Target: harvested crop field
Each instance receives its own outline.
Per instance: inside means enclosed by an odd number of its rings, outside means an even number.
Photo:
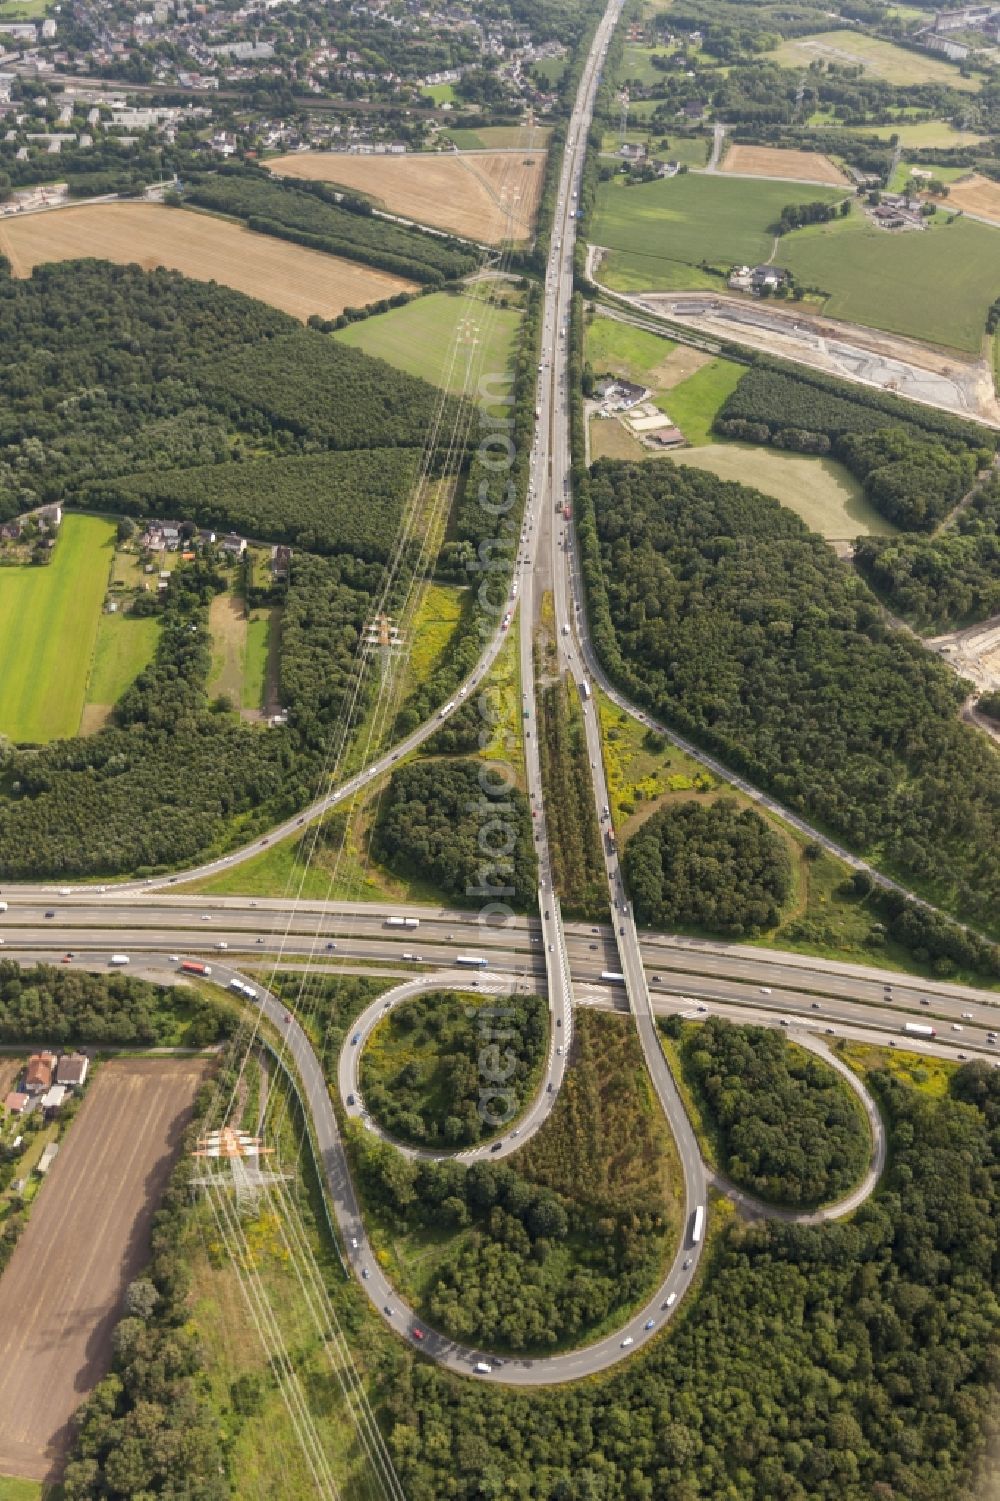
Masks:
[[[149,1225],[175,1157],[206,1063],[202,1059],[115,1060],[102,1065],[36,1199],[27,1226],[0,1281],[0,1326],[4,1331],[4,1360],[0,1369],[0,1472],[42,1480],[57,1477],[65,1457],[73,1413],[111,1365],[111,1336],[128,1282],[136,1276],[146,1259]]]
[[[329,182],[366,195],[387,211],[485,243],[497,243],[509,237],[516,241],[528,238],[533,228],[544,172],[545,153],[537,150],[513,151],[481,152],[370,157],[328,152],[297,153],[266,162],[270,170],[280,176]]]
[[[145,203],[111,203],[82,205],[0,221],[0,252],[9,258],[16,276],[28,276],[35,265],[45,262],[90,257],[151,269],[162,266],[199,280],[213,280],[271,304],[304,321],[311,314],[334,318],[347,306],[360,306],[413,288],[411,282],[362,265],[259,233],[215,216]]]
[[[977,174],[973,174],[966,180],[950,184],[948,201],[949,205],[956,205],[968,213],[978,216],[1000,225],[1000,184]]]
[[[980,88],[980,79],[963,77],[957,65],[944,59],[901,47],[882,39],[845,29],[784,40],[768,59],[782,67],[800,68],[818,60],[843,66],[859,66],[867,73],[898,85],[942,84],[964,91],[974,92]]]
[[[730,147],[723,160],[720,170],[728,174],[818,182],[833,185],[848,185],[848,179],[829,157],[817,152],[791,149],[784,149],[734,143]]]

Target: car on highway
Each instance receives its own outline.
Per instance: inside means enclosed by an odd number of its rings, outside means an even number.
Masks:
[[[352,1093],[347,1095],[346,1104],[347,1102],[348,1107],[353,1107],[355,1104],[356,1096]]]
[[[44,914],[45,919],[52,919],[56,917],[56,912],[53,910],[47,910]]]
[[[620,1348],[627,1348],[634,1344],[634,1338],[631,1336],[626,1336],[620,1343]]]
[[[967,1011],[962,1013],[962,1017],[963,1021],[972,1021],[974,1017],[973,1013]]]
[[[683,1270],[687,1270],[691,1267],[692,1263],[692,1258],[689,1257],[684,1260],[683,1266]]]
[[[359,1246],[359,1242],[357,1237],[351,1237],[351,1243],[352,1249],[357,1250]]]
[[[790,1024],[789,1018],[781,1017],[780,1020],[780,1025],[787,1028]]]
[[[648,1331],[651,1330],[655,1327],[655,1318],[651,1318],[644,1324],[644,1329]]]
[[[364,1280],[368,1280],[370,1277],[370,1269],[366,1266],[362,1268],[361,1275]]]
[[[759,993],[766,995],[772,994],[772,988],[765,986],[759,986]]]
[[[417,1341],[422,1341],[425,1336],[423,1330],[418,1327],[414,1327],[412,1331],[412,1337]]]
[[[835,1035],[835,1031],[833,1027],[828,1027],[825,1029],[826,1035]]]
[[[358,1032],[353,1035],[352,1040],[352,1046],[356,1046],[360,1042],[361,1036],[360,1032]]]
[[[61,963],[65,964],[69,964],[74,956],[70,953],[68,953],[63,956]]]
[[[335,951],[337,947],[336,942],[330,941],[326,943],[326,951]]]
[[[391,1318],[395,1316],[395,1312],[392,1306],[386,1303],[383,1310],[386,1317]]]
[[[811,1004],[811,1009],[816,1010],[822,1009],[819,1001],[813,1001]]]
[[[496,1152],[500,1150],[503,1144],[502,1140],[499,1140],[491,1145],[490,1150],[492,1152]]]
[[[562,1056],[564,1051],[563,1045],[557,1045],[556,1052],[557,1056]]]

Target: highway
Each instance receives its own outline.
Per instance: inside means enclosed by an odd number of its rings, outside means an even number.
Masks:
[[[102,968],[112,952],[128,953],[135,972],[176,979],[182,956],[204,955],[221,986],[243,977],[255,988],[282,1058],[307,1111],[348,1264],[374,1307],[395,1331],[450,1369],[469,1375],[480,1364],[505,1382],[528,1386],[572,1380],[610,1368],[654,1337],[679,1306],[697,1271],[705,1237],[691,1235],[697,1209],[706,1206],[710,1180],[750,1213],[778,1215],[709,1173],[658,1039],[657,1014],[732,1015],[782,1027],[837,1066],[863,1101],[872,1130],[872,1157],[865,1179],[844,1202],[798,1218],[810,1222],[849,1212],[873,1190],[885,1161],[885,1138],[875,1107],[853,1074],[828,1052],[828,1033],[884,1042],[908,1017],[937,1018],[948,1035],[906,1046],[934,1054],[990,1056],[989,1011],[998,999],[968,987],[923,983],[861,965],[836,965],[803,956],[638,933],[613,838],[603,843],[610,918],[607,924],[563,924],[552,877],[538,747],[533,649],[542,596],[552,590],[558,661],[581,687],[595,805],[603,836],[611,832],[598,718],[583,686],[597,681],[626,711],[652,723],[611,688],[597,665],[583,613],[579,565],[561,507],[570,500],[568,342],[576,205],[600,68],[623,1],[611,0],[594,36],[567,131],[545,284],[536,430],[521,546],[511,585],[510,611],[517,610],[525,737],[525,768],[539,863],[538,918],[485,925],[473,913],[400,906],[391,915],[417,917],[420,927],[404,932],[384,925],[388,914],[360,904],[195,896],[169,888],[239,864],[358,792],[438,730],[442,719],[486,678],[507,635],[501,622],[453,702],[368,767],[244,849],[184,872],[104,886],[39,883],[3,887],[2,954]],[[386,1008],[425,989],[478,986],[492,994],[534,989],[549,999],[550,1041],[540,1091],[495,1150],[498,1158],[514,1151],[541,1125],[555,1102],[567,1068],[574,1005],[627,1005],[635,1023],[653,1084],[676,1141],[683,1172],[685,1217],[674,1258],[660,1286],[621,1329],[579,1350],[532,1359],[498,1359],[456,1344],[419,1322],[384,1276],[367,1238],[327,1081],[305,1031],[252,970],[315,965],[377,972],[386,966],[410,965],[413,975],[365,1011],[346,1042],[337,1077],[345,1112],[370,1129],[355,1071],[364,1040]],[[678,737],[657,726],[707,766],[856,867],[858,860]],[[479,976],[454,966],[457,953],[481,954],[489,963]],[[491,1142],[462,1157],[494,1155]],[[608,971],[622,975],[621,986],[607,984]]]

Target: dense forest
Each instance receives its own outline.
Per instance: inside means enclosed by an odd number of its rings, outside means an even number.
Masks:
[[[880,392],[856,388],[812,372],[787,372],[779,363],[758,359],[723,405],[714,424],[721,435],[807,453],[830,453],[842,461],[862,482],[866,496],[885,517],[904,529],[932,530],[970,488],[978,470],[990,462],[997,438],[986,429],[936,410],[922,409]]]
[[[186,991],[167,989],[117,973],[102,975],[44,965],[23,967],[13,960],[0,959],[0,1041],[7,1043],[47,1043],[58,1048],[79,1045],[152,1045],[175,1042],[179,1022],[183,1023],[187,1045],[207,1045],[217,1040],[223,1029],[224,1013]]]
[[[394,1450],[408,1501],[471,1501],[484,1495],[530,1496],[541,1501],[718,1501],[723,1495],[737,1501],[886,1501],[904,1497],[932,1501],[974,1501],[983,1494],[968,1468],[993,1430],[999,1320],[997,1297],[1000,1072],[969,1064],[954,1077],[949,1097],[935,1100],[881,1073],[873,1081],[892,1135],[887,1185],[849,1221],[810,1229],[770,1224],[731,1228],[713,1251],[693,1307],[671,1322],[669,1334],[607,1378],[541,1393],[474,1385],[416,1361],[390,1380]],[[440,1453],[454,1454],[455,1465],[441,1466]]]
[[[524,1108],[537,1081],[548,1038],[546,1004],[537,996],[512,995],[490,1001],[489,1014],[478,1015],[483,999],[450,991],[434,991],[396,1006],[378,1025],[366,1042],[361,1062],[360,1083],[367,1111],[393,1136],[419,1146],[449,1149],[472,1145],[496,1133],[496,1119],[512,1119]]]
[[[947,528],[932,536],[858,537],[854,546],[855,565],[890,609],[922,631],[944,632],[1000,613],[1000,478],[994,476],[959,510]]]
[[[963,685],[919,644],[885,627],[875,598],[793,514],[757,492],[683,467],[600,462],[576,506],[596,645],[611,675],[633,699],[676,724],[777,796],[982,926],[995,927],[1000,893],[1000,858],[993,835],[1000,806],[1000,761],[991,745],[957,720]]]
[[[314,787],[319,755],[347,699],[360,639],[401,514],[407,484],[436,413],[444,411],[444,434],[459,407],[430,386],[337,343],[252,299],[171,273],[82,261],[38,268],[29,280],[15,281],[0,264],[0,519],[51,499],[140,514],[148,508],[297,543],[285,601],[279,668],[287,727],[255,732],[209,706],[205,690],[211,667],[208,605],[226,581],[207,564],[182,565],[154,607],[163,622],[156,656],[118,705],[109,726],[90,737],[0,752],[0,863],[11,877],[109,874],[174,866],[268,824],[305,802]],[[363,715],[370,686],[365,682],[350,712]],[[313,558],[307,547],[337,552],[336,558]]]
[[[685,1026],[673,1017],[683,1067],[715,1146],[719,1168],[737,1185],[770,1202],[797,1207],[831,1202],[841,1197],[859,1182],[869,1159],[870,1143],[868,1125],[854,1094],[834,1070],[806,1050],[795,1047],[773,1028],[734,1025],[719,1018],[710,1018],[701,1026]]]
[[[413,1161],[362,1131],[353,1136],[360,1183],[383,1228],[393,1236],[447,1228],[455,1232],[429,1270],[422,1256],[420,1274],[428,1320],[454,1336],[489,1348],[530,1349],[579,1340],[606,1318],[623,1316],[625,1308],[650,1291],[664,1263],[670,1219],[664,1186],[665,1124],[653,1105],[636,1035],[626,1020],[584,1012],[578,1018],[574,1063],[548,1120],[512,1162]]]
[[[498,798],[486,796],[482,775],[488,764],[471,758],[412,762],[393,772],[372,831],[371,854],[398,874],[431,883],[447,897],[466,906],[477,898],[494,897],[523,912],[535,906],[536,866],[527,798],[514,786]]]
[[[444,405],[446,431],[458,408],[433,387],[303,326],[279,311],[217,285],[187,280],[176,273],[86,261],[39,266],[27,280],[13,280],[0,260],[0,520],[50,500],[99,506],[105,494],[102,483],[139,473],[227,463],[234,458],[281,457],[324,450],[423,448],[434,414]]]
[[[438,285],[478,269],[476,249],[443,236],[433,235],[373,215],[369,205],[347,195],[343,203],[337,201],[341,195],[321,182],[283,182],[264,172],[241,168],[236,172],[223,170],[217,175],[205,178],[186,195],[191,203],[245,220],[254,229],[278,235],[329,253],[361,261],[374,267],[421,283]]]
[[[638,921],[658,929],[701,928],[735,937],[752,936],[780,921],[781,909],[791,890],[791,861],[785,840],[753,809],[742,808],[731,798],[712,803],[693,800],[672,804],[653,814],[629,840],[625,850],[625,870]]]
[[[93,502],[116,512],[184,518],[201,526],[208,524],[234,529],[260,540],[288,542],[317,553],[349,553],[363,559],[385,561],[390,555],[417,472],[417,451],[405,448],[374,448],[141,472],[111,485],[101,485]]]

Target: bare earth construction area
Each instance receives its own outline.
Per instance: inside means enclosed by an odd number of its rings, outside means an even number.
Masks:
[[[719,171],[731,174],[803,181],[835,185],[849,185],[847,177],[827,156],[811,151],[775,148],[734,143],[729,147]]]
[[[268,236],[213,216],[154,204],[111,203],[76,206],[0,221],[0,252],[9,258],[15,275],[28,276],[35,265],[50,261],[91,257],[150,268],[167,267],[199,280],[212,280],[267,302],[304,321],[311,314],[334,318],[347,306],[361,306],[412,289],[413,284],[401,278]]]
[[[40,1480],[57,1477],[66,1452],[72,1414],[111,1365],[110,1340],[126,1286],[144,1265],[150,1221],[175,1157],[206,1063],[190,1058],[106,1062],[100,1070],[40,1191],[23,1235],[0,1282],[0,1327],[4,1332],[4,1359],[0,1372],[0,1473]]]
[[[407,153],[401,156],[362,156],[325,152],[295,153],[265,163],[276,175],[331,183],[367,195],[387,211],[485,243],[526,239],[532,232],[543,180],[545,153],[534,149],[436,154]]]
[[[993,389],[992,371],[987,360],[966,361],[901,337],[855,324],[802,313],[798,308],[756,304],[730,297],[692,292],[636,295],[627,299],[638,310],[651,312],[723,339],[729,338],[824,371],[995,424],[1000,423],[1000,405]]]

